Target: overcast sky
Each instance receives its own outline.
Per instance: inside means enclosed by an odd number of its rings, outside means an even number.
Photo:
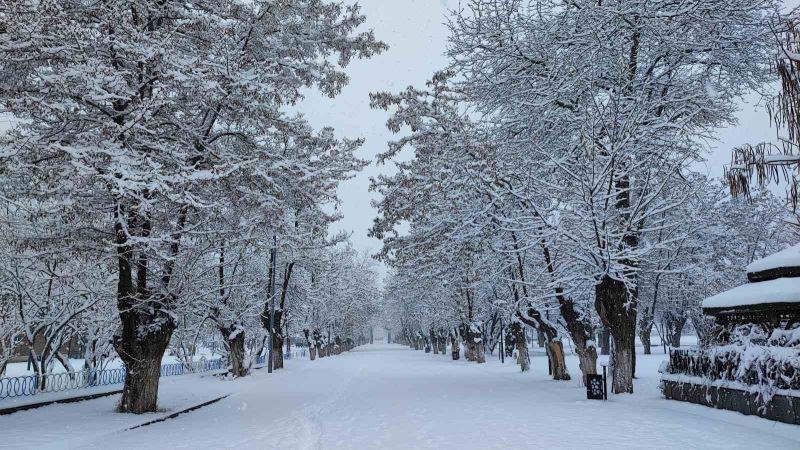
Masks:
[[[386,142],[395,138],[384,126],[389,114],[369,109],[369,93],[384,90],[396,92],[410,85],[421,86],[433,72],[444,67],[448,63],[443,54],[446,49],[448,32],[445,23],[447,11],[458,6],[458,0],[359,0],[368,21],[366,26],[374,29],[377,37],[388,44],[391,49],[379,56],[365,61],[355,61],[347,68],[352,83],[334,100],[315,95],[310,96],[300,108],[315,126],[333,125],[339,136],[362,137],[367,139],[358,156],[371,160],[386,148]],[[369,203],[376,196],[368,191],[370,177],[391,171],[392,167],[378,166],[373,163],[355,178],[341,185],[339,192],[343,201],[342,210],[344,218],[335,228],[352,232],[352,242],[359,249],[375,253],[380,247],[380,241],[367,237],[367,232],[376,213]],[[741,105],[739,126],[720,130],[718,142],[712,144],[712,152],[703,169],[715,178],[721,176],[723,164],[729,161],[731,148],[748,142],[752,143],[772,138],[774,134],[763,107],[756,104],[759,96],[751,95]]]
[[[332,100],[319,95],[310,95],[299,108],[314,126],[333,126],[339,136],[363,137],[366,141],[359,154],[361,158],[371,160],[385,149],[388,141],[394,138],[384,125],[390,114],[369,108],[369,93],[380,91],[399,91],[410,85],[420,86],[437,70],[448,64],[443,54],[446,48],[448,31],[444,24],[447,7],[456,8],[459,0],[359,0],[368,21],[365,26],[374,29],[377,37],[391,46],[388,51],[372,59],[352,62],[348,69],[351,82],[338,97]],[[368,192],[369,178],[392,170],[392,166],[378,166],[373,163],[355,178],[341,185],[339,190],[344,218],[335,228],[352,232],[352,242],[356,248],[374,253],[379,250],[382,242],[367,237],[367,232],[377,212],[369,205],[375,194]]]

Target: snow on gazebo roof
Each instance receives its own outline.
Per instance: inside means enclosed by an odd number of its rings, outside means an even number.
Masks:
[[[779,278],[774,280],[752,283],[748,283],[705,299],[702,305],[705,312],[723,312],[727,309],[739,309],[752,306],[756,309],[766,309],[783,304],[800,303],[800,278]]]
[[[753,262],[747,266],[747,274],[749,281],[753,282],[770,280],[782,277],[793,277],[800,276],[800,244],[799,244],[766,257]]]
[[[705,299],[702,304],[703,312],[730,320],[739,321],[761,318],[791,317],[800,319],[800,244],[748,264],[747,269],[748,283]]]

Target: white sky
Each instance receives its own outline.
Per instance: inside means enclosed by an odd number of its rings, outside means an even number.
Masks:
[[[387,141],[397,138],[384,126],[390,114],[369,108],[369,93],[380,91],[396,92],[410,85],[422,86],[435,71],[444,67],[448,63],[443,54],[446,49],[448,30],[444,24],[447,7],[456,8],[459,0],[359,0],[367,19],[366,27],[374,29],[377,38],[387,43],[391,49],[372,59],[353,61],[347,70],[352,82],[334,100],[312,93],[299,108],[314,126],[333,126],[340,137],[362,137],[367,140],[357,156],[370,160],[385,150]],[[373,163],[357,176],[339,187],[344,219],[333,229],[353,232],[351,239],[356,248],[375,253],[382,247],[380,241],[366,236],[376,214],[369,201],[377,197],[368,191],[370,178],[382,173],[391,173],[393,166],[377,166]]]
[[[339,136],[363,137],[366,141],[358,156],[372,161],[375,155],[385,150],[387,141],[397,138],[384,127],[388,113],[369,109],[369,93],[377,91],[396,92],[410,85],[420,86],[436,71],[448,63],[443,54],[446,48],[448,32],[445,22],[446,9],[458,7],[459,0],[359,0],[368,21],[365,27],[374,28],[377,38],[389,44],[390,49],[380,56],[367,60],[352,62],[348,69],[351,82],[338,97],[332,100],[313,94],[299,107],[316,127],[333,126]],[[369,204],[376,194],[368,192],[369,178],[380,173],[392,173],[392,166],[377,166],[373,163],[355,178],[341,185],[339,190],[344,218],[334,229],[352,231],[351,239],[356,248],[374,253],[381,247],[380,241],[368,237],[367,232],[377,212]],[[738,126],[720,130],[718,142],[712,144],[712,152],[705,166],[710,177],[722,176],[722,166],[729,161],[731,148],[746,143],[754,143],[774,138],[775,131],[770,129],[765,109],[757,104],[759,97],[751,94],[743,101]]]

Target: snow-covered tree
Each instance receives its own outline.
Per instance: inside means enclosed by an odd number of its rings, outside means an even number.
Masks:
[[[288,115],[283,108],[299,101],[303,88],[314,87],[333,97],[348,81],[341,69],[354,57],[369,57],[385,48],[370,32],[355,32],[365,19],[358,7],[316,0],[189,3],[184,2],[114,1],[110,2],[15,1],[0,2],[0,103],[20,121],[3,139],[1,150],[3,197],[13,202],[34,201],[39,214],[73,219],[72,235],[103,243],[97,253],[115,258],[117,302],[121,325],[114,337],[115,348],[128,369],[119,410],[138,413],[156,410],[160,360],[177,325],[180,296],[187,278],[179,264],[187,240],[211,217],[225,213],[226,198],[242,199],[243,204],[256,205],[264,218],[283,215],[293,195],[321,184],[334,184],[362,165],[352,154],[361,142],[334,140],[330,130],[314,131],[300,117]],[[277,234],[283,224],[270,224]]]
[[[579,272],[595,286],[596,310],[614,338],[613,392],[633,392],[633,350],[638,304],[637,273],[650,248],[642,244],[645,233],[670,225],[659,221],[661,213],[681,204],[661,194],[705,152],[701,139],[720,126],[731,123],[736,99],[745,88],[763,84],[770,38],[763,19],[775,9],[772,1],[712,1],[693,4],[691,8],[672,2],[617,1],[613,2],[547,0],[532,2],[475,0],[452,20],[451,56],[469,100],[478,106],[481,114],[507,132],[506,148],[516,153],[524,188],[560,203],[550,206],[558,220],[542,230],[557,226],[572,243],[570,251],[584,267]]]

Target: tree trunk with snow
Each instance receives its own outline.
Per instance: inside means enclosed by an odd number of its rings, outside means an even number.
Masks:
[[[563,347],[563,345],[560,339],[554,339],[549,342],[548,347],[551,358],[552,376],[554,380],[570,380],[571,378],[567,369]]]
[[[535,328],[545,336],[546,340],[546,347],[552,376],[554,380],[567,380],[571,379],[565,361],[563,350],[563,345],[560,340],[556,329],[550,322],[543,318],[540,312],[536,308],[528,307],[523,314],[518,311],[517,318],[523,323]],[[558,341],[558,345],[553,343]]]
[[[560,306],[560,312],[565,322],[567,330],[574,344],[574,349],[579,358],[579,364],[581,371],[583,384],[585,385],[587,376],[597,374],[597,369],[596,365],[597,355],[596,347],[593,340],[593,332],[592,325],[585,320],[577,309],[573,301],[570,297],[566,297],[561,289],[557,289],[557,296]]]
[[[275,370],[280,369],[284,367],[283,346],[284,338],[282,332],[277,332],[274,336],[272,340],[273,350],[273,369]]]
[[[452,360],[460,360],[460,345],[459,341],[458,336],[455,332],[450,333],[451,350]]]
[[[524,328],[520,322],[513,322],[510,327],[517,354],[516,363],[519,365],[522,372],[526,372],[530,370],[530,357],[527,345]]]
[[[134,285],[133,249],[128,243],[127,235],[121,223],[117,223],[118,253],[118,308],[121,325],[113,340],[114,346],[126,369],[126,376],[118,411],[138,414],[157,411],[157,397],[162,359],[176,325],[172,315],[163,308],[171,299],[168,295],[154,299],[147,286],[147,257],[139,254],[136,260],[136,285]],[[168,262],[162,282],[168,286],[173,266]],[[178,240],[171,245],[171,254],[177,254]],[[182,227],[183,219],[179,218]]]
[[[651,341],[652,327],[653,323],[652,318],[649,319],[646,317],[640,321],[639,332],[639,338],[642,343],[645,355],[651,355]]]
[[[484,363],[486,362],[485,355],[485,347],[482,342],[479,342],[475,344],[475,362],[480,363],[478,364]]]
[[[306,339],[307,347],[309,351],[309,356],[311,361],[314,361],[316,357],[316,343],[312,341],[312,336],[309,329],[304,329],[303,332]]]
[[[245,364],[245,333],[243,329],[227,328],[219,328],[225,340],[224,342],[228,355],[228,359],[229,373],[234,377],[242,377],[246,376],[248,370]]]
[[[596,308],[600,317],[609,329],[614,343],[614,360],[612,392],[617,393],[633,393],[633,352],[636,330],[636,302],[630,299],[624,282],[605,276],[596,287]]]
[[[578,354],[579,364],[582,374],[582,380],[584,385],[586,385],[587,375],[597,375],[597,351],[595,346],[590,344],[582,350],[578,350],[578,346],[576,343],[576,353]]]
[[[115,345],[125,366],[126,372],[122,396],[118,408],[119,412],[128,412],[138,414],[157,411],[158,388],[161,368],[161,361],[169,341],[169,333],[164,332],[148,333],[145,338],[133,343],[120,342]]]
[[[687,321],[687,317],[683,316],[676,317],[672,317],[667,323],[666,331],[668,334],[669,343],[672,348],[679,348],[681,345],[681,341],[682,331]]]

